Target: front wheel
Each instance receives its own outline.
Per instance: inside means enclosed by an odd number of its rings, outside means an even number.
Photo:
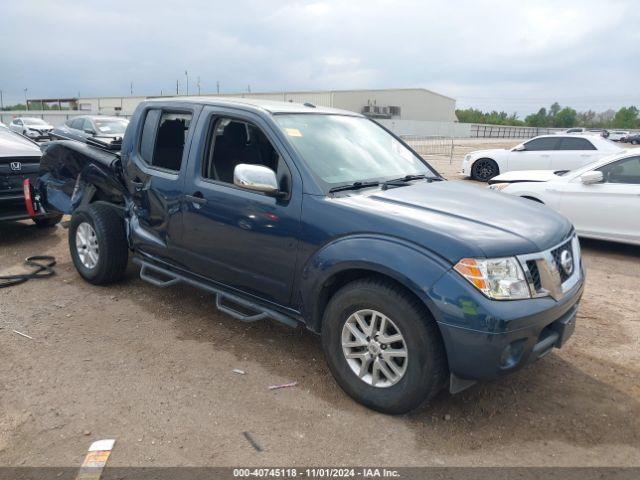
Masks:
[[[442,389],[446,379],[447,368],[444,350],[437,326],[429,313],[419,301],[401,288],[377,279],[366,279],[353,282],[340,289],[331,299],[325,311],[323,320],[322,343],[329,368],[339,384],[351,397],[370,408],[387,414],[403,414],[416,408],[431,398]]]
[[[497,164],[494,160],[487,158],[481,158],[474,163],[471,171],[471,175],[473,179],[480,181],[485,182],[498,175],[499,173],[499,168]]]
[[[69,244],[71,256],[75,267],[81,276],[87,281],[93,284],[100,285],[111,283],[120,279],[124,274],[128,259],[128,248],[123,220],[116,210],[109,205],[101,204],[92,204],[87,209],[76,211],[72,216],[69,229]]]

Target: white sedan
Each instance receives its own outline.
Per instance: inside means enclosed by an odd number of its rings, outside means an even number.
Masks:
[[[611,130],[608,139],[614,141],[619,141],[623,138],[629,135],[630,131],[615,130]]]
[[[491,180],[489,188],[543,203],[567,217],[574,225],[579,236],[640,245],[640,150],[630,149],[618,154],[607,157],[584,167],[570,171],[530,171],[510,172],[496,177]]]
[[[581,167],[605,156],[621,151],[617,145],[601,137],[593,135],[539,135],[510,149],[497,149],[476,151],[466,155],[462,163],[461,173],[476,180],[486,181],[504,172],[523,170],[569,170]]]
[[[54,127],[43,120],[39,118],[27,117],[18,117],[20,118],[15,118],[10,122],[9,127],[11,130],[21,134],[33,140],[50,139],[50,133]]]

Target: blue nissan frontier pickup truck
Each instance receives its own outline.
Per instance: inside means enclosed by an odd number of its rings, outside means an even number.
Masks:
[[[585,279],[578,240],[570,222],[541,204],[447,180],[398,137],[371,120],[356,113],[300,104],[243,99],[182,97],[141,102],[133,115],[118,152],[73,141],[54,141],[45,146],[38,180],[28,185],[35,213],[69,214],[69,248],[74,265],[84,280],[101,286],[122,278],[130,256],[140,267],[141,278],[161,288],[183,282],[214,293],[218,309],[244,322],[273,319],[291,326],[302,325],[320,335],[327,363],[338,384],[357,401],[378,411],[397,415],[417,408],[445,387],[455,394],[478,381],[507,375],[563,346],[572,333]]]

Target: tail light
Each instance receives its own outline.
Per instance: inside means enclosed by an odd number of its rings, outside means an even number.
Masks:
[[[23,182],[23,186],[24,198],[26,209],[30,217],[36,217],[36,212],[34,206],[31,188],[30,181],[27,177]]]

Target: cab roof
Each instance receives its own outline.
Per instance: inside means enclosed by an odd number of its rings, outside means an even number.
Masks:
[[[355,112],[327,107],[318,106],[308,103],[306,104],[250,98],[234,97],[195,97],[174,97],[170,99],[164,98],[159,98],[146,100],[146,102],[167,104],[176,103],[193,103],[203,105],[238,107],[260,110],[273,114],[290,113],[305,113],[345,115],[359,117],[363,116]]]

